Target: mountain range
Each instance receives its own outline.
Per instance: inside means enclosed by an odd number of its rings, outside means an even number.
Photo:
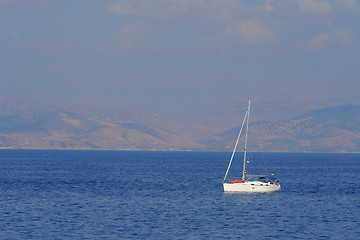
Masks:
[[[166,150],[227,151],[232,150],[246,109],[246,100],[240,102],[239,98],[235,98],[231,101],[186,120],[175,120],[162,115],[142,110],[134,110],[96,106],[90,106],[61,104],[56,101],[25,95],[19,95],[0,99],[0,148],[21,149],[82,149],[105,150]],[[313,105],[307,109],[304,105],[296,109],[291,109],[291,104],[296,105],[295,101],[288,101],[283,114],[279,111],[275,112],[266,120],[265,113],[271,113],[271,109],[279,108],[279,101],[268,101],[263,99],[255,99],[251,117],[249,145],[251,151],[302,152],[360,152],[360,105],[357,101],[348,100],[339,105],[316,108]]]
[[[346,153],[353,152],[360,152],[360,105],[342,105],[339,106],[313,110],[292,119],[272,122],[268,121],[257,122],[250,124],[251,134],[249,141],[249,146],[252,146],[250,150],[255,151],[296,152],[342,152]],[[222,150],[226,149],[230,150],[233,146],[240,126],[203,139],[199,142],[211,149]]]

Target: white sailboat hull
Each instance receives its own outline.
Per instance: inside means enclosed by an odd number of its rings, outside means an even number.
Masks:
[[[239,183],[223,183],[224,192],[251,193],[267,193],[280,191],[281,189],[280,185],[278,185],[270,183],[265,183],[258,181],[247,181],[249,182]]]

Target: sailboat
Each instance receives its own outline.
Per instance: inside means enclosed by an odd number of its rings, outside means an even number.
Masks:
[[[235,145],[229,164],[222,183],[225,192],[250,193],[254,192],[255,193],[267,193],[280,191],[281,187],[279,181],[275,178],[273,174],[269,176],[267,175],[253,175],[247,174],[246,169],[246,164],[247,146],[249,125],[250,109],[251,100],[249,99],[247,111],[246,111]],[[245,122],[246,122],[245,145],[244,149],[243,164],[243,169],[242,176],[241,180],[233,180],[229,182],[225,182],[232,162],[238,145],[239,141]]]

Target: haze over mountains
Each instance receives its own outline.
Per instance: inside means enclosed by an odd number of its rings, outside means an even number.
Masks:
[[[293,118],[312,110],[347,104],[360,105],[360,85],[347,85],[344,83],[342,87],[323,86],[315,88],[303,87],[283,88],[275,87],[271,89],[258,89],[239,94],[230,98],[226,101],[193,117],[190,121],[194,123],[200,122],[209,127],[224,131],[236,126],[238,126],[247,107],[248,96],[252,98],[251,122],[266,121],[279,121]]]
[[[10,97],[3,97],[0,101],[0,148],[35,149],[98,149],[121,150],[181,150],[230,151],[233,147],[247,104],[247,96],[236,96],[226,102],[186,120],[175,120],[156,113],[140,110],[129,110],[96,106],[79,106],[64,104],[32,96],[19,95]],[[250,151],[313,152],[360,152],[360,96],[356,88],[352,88],[347,91],[328,91],[324,94],[318,94],[300,89],[288,90],[280,90],[276,93],[266,92],[254,94],[250,122]]]

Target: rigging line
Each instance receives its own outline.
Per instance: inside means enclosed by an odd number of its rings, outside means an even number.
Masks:
[[[233,159],[238,143],[243,129],[244,124],[248,114],[248,110],[245,114],[243,122],[241,128],[239,132],[238,138],[237,138],[236,142],[231,158],[226,172],[223,180],[222,183],[224,183],[226,179],[228,173]]]
[[[263,162],[266,175],[268,175],[267,167],[266,166],[264,154],[263,147],[260,141],[259,143],[260,149],[262,157]]]
[[[248,137],[249,123],[250,111],[250,107],[251,101],[249,97],[249,100],[247,114],[247,118],[245,140],[244,156],[243,169],[242,180],[245,180],[246,170],[246,161],[247,145]]]

